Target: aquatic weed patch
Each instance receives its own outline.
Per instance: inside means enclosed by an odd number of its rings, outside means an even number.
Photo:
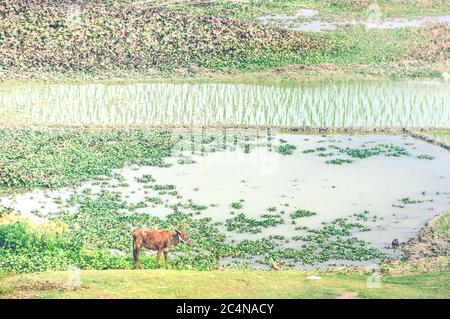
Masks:
[[[291,219],[296,219],[306,217],[310,217],[318,214],[315,214],[317,213],[311,211],[302,209],[299,209],[290,214]]]
[[[284,223],[284,219],[278,215],[269,214],[265,214],[261,215],[261,219],[249,218],[244,213],[240,213],[234,217],[226,220],[225,225],[228,231],[235,231],[241,233],[259,233],[263,230],[261,229],[275,226]]]
[[[239,200],[241,201],[231,203],[231,208],[236,209],[241,209],[243,208],[243,204],[244,200]]]
[[[431,202],[434,200],[430,199],[414,199],[409,197],[406,197],[399,199],[399,202],[403,204],[403,205],[420,204],[426,202]],[[399,205],[403,207],[405,206]]]
[[[402,146],[394,145],[380,144],[370,148],[365,147],[355,148],[349,148],[341,149],[339,152],[344,153],[353,158],[363,159],[383,154],[387,156],[392,156],[396,157],[403,156],[408,156],[410,155],[406,148]]]
[[[49,129],[0,129],[0,188],[17,188],[58,187],[72,185],[99,175],[107,175],[111,173],[112,169],[121,168],[127,163],[133,164],[165,166],[164,158],[170,155],[175,142],[170,132],[162,131],[130,130],[107,130]]]
[[[433,156],[426,154],[422,154],[417,156],[418,159],[429,160],[433,160],[434,158]]]
[[[347,159],[335,158],[337,159],[327,160],[325,163],[327,164],[340,165],[347,164],[345,163],[349,164],[353,162],[353,160]]]
[[[291,144],[282,144],[277,148],[277,152],[283,155],[291,155],[296,150],[296,146]]]
[[[377,156],[384,155],[390,157],[410,156],[411,155],[406,147],[390,144],[379,144],[372,147],[368,147],[365,144],[358,147],[340,147],[334,144],[332,145],[318,147],[314,149],[306,149],[302,152],[305,154],[312,153],[316,153],[317,156],[325,158],[337,155],[345,155],[351,158],[337,158],[326,160],[325,163],[328,164],[339,165],[352,163],[354,159],[365,159]],[[426,156],[420,155],[416,158],[423,159],[430,159]],[[333,151],[329,151],[330,148]]]
[[[256,240],[244,240],[235,242],[229,235],[219,230],[222,223],[213,221],[211,217],[202,217],[201,213],[208,210],[207,206],[195,203],[190,200],[171,205],[171,212],[163,218],[153,216],[134,203],[127,203],[122,197],[121,193],[102,190],[98,193],[88,191],[76,192],[66,201],[61,202],[59,212],[50,215],[51,220],[64,222],[70,229],[70,241],[80,247],[76,254],[78,259],[51,259],[46,266],[27,266],[23,264],[29,254],[18,250],[18,255],[14,257],[10,248],[7,260],[13,260],[26,271],[35,271],[32,269],[64,269],[67,263],[77,261],[82,268],[101,269],[128,269],[132,267],[131,232],[135,227],[143,227],[171,229],[185,227],[193,241],[191,246],[177,245],[171,257],[172,268],[185,269],[213,269],[224,260],[229,260],[228,267],[241,267],[255,263],[270,266],[273,261],[280,261],[287,267],[294,267],[296,263],[316,264],[334,259],[355,260],[363,260],[376,259],[382,255],[365,242],[351,237],[353,231],[369,231],[361,223],[349,222],[345,219],[338,219],[318,229],[303,228],[298,230],[306,231],[307,235],[292,239],[303,242],[295,247],[285,247],[283,243],[290,239],[279,235],[266,237]],[[284,223],[283,216],[272,208],[263,214],[257,219],[248,217],[241,213],[234,218],[226,220],[225,227],[239,232],[258,233],[264,228],[271,227]],[[151,258],[144,258],[146,267],[151,267],[155,260]],[[3,268],[8,270],[11,264],[3,264]],[[33,261],[38,264],[39,259]]]

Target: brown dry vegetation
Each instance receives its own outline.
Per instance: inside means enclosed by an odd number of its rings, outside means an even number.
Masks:
[[[147,9],[137,6],[125,6],[118,4],[107,6],[81,4],[79,20],[69,20],[71,7],[64,1],[15,0],[14,0],[5,0],[0,3],[0,65],[3,69],[38,70],[60,70],[64,72],[77,71],[94,72],[100,70],[126,69],[131,70],[168,69],[193,66],[199,66],[209,68],[218,68],[230,66],[250,60],[289,59],[319,50],[324,44],[319,38],[284,30],[260,26],[251,22],[234,19],[188,14],[181,14],[160,9]]]
[[[416,47],[411,48],[404,56],[406,58],[412,58],[418,60],[433,62],[439,61],[444,62],[448,62],[450,55],[449,47],[450,47],[449,37],[450,33],[450,24],[441,23],[424,28],[414,29],[411,31],[414,36],[421,38],[427,37],[428,41],[424,41]]]
[[[120,79],[160,80],[164,77],[183,79],[217,79],[223,81],[240,81],[244,75],[246,81],[301,81],[321,79],[334,79],[388,77],[437,77],[450,70],[448,44],[450,31],[449,24],[391,30],[365,30],[361,28],[350,28],[327,33],[302,33],[259,24],[247,19],[231,18],[194,10],[192,6],[185,6],[185,12],[153,5],[158,1],[144,2],[125,0],[73,0],[0,0],[0,79],[35,79]],[[327,0],[322,4],[339,10],[359,8],[366,13],[367,0],[347,0],[343,1]],[[275,1],[273,6],[264,10],[282,10],[281,3]],[[432,1],[431,6],[444,6],[449,0]],[[255,3],[253,10],[262,9],[260,2]],[[380,6],[394,4],[388,1],[381,1]],[[429,4],[416,3],[424,8]],[[235,7],[231,7],[223,6],[224,11]],[[290,1],[292,5],[298,2]]]

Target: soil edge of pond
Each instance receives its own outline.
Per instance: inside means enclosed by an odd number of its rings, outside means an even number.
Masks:
[[[417,139],[420,139],[431,144],[439,146],[449,151],[450,151],[450,144],[447,143],[439,140],[423,133],[414,132],[408,129],[403,129],[404,133],[405,133]]]
[[[450,210],[439,214],[427,222],[418,232],[416,236],[401,245],[401,249],[409,261],[425,258],[444,256],[449,254],[450,250],[450,238],[448,235],[439,233],[435,230],[435,226],[439,219],[443,216],[450,213]]]

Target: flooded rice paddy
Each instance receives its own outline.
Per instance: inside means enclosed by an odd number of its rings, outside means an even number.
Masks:
[[[211,220],[225,236],[225,243],[237,245],[248,240],[257,241],[246,243],[257,247],[265,240],[275,240],[277,244],[253,253],[251,258],[223,258],[220,262],[224,265],[233,265],[245,262],[258,267],[268,267],[268,262],[260,263],[271,250],[280,252],[277,260],[296,268],[316,266],[329,267],[339,265],[371,263],[382,256],[367,250],[366,245],[388,256],[399,256],[400,252],[391,248],[390,243],[396,237],[402,242],[412,237],[431,217],[450,208],[450,153],[442,148],[405,135],[305,135],[278,133],[274,131],[229,131],[176,132],[173,137],[181,141],[168,161],[169,167],[140,166],[132,165],[117,170],[110,176],[100,177],[76,187],[50,190],[38,190],[1,197],[0,205],[12,208],[36,219],[47,218],[61,214],[76,214],[81,205],[75,199],[79,197],[95,198],[106,192],[118,194],[120,204],[113,208],[125,214],[141,214],[163,218],[175,210],[189,212],[193,218]],[[351,245],[351,252],[341,247],[347,253],[326,255],[328,251],[333,251],[337,245]],[[306,250],[321,256],[320,260],[303,259]],[[368,258],[354,258],[360,252]]]
[[[204,125],[244,125],[314,127],[450,127],[449,84],[438,81],[387,81],[379,82],[367,81],[326,84],[279,85],[217,84],[213,83],[195,84],[146,83],[132,84],[109,84],[101,83],[79,84],[9,84],[0,86],[0,123],[31,124],[108,124],[168,125],[172,126],[183,125],[195,126]]]

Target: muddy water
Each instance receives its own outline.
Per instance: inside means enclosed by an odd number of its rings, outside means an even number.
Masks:
[[[450,127],[450,92],[448,83],[437,81],[394,81],[372,82],[353,82],[288,86],[276,86],[233,84],[164,84],[158,83],[119,84],[0,84],[0,123],[75,124],[126,124],[163,125],[251,125],[353,127],[389,126],[394,127]]]
[[[228,232],[223,228],[229,240],[255,239],[270,235],[282,235],[288,238],[299,234],[296,226],[320,227],[321,223],[365,211],[378,218],[370,223],[371,231],[353,234],[390,255],[398,255],[399,252],[384,248],[395,238],[404,241],[412,237],[423,224],[435,215],[450,208],[450,153],[442,148],[406,136],[368,135],[335,135],[331,136],[278,134],[274,137],[274,143],[280,139],[297,147],[292,155],[282,155],[267,148],[267,136],[256,137],[251,143],[251,151],[246,153],[240,148],[211,152],[205,151],[202,157],[197,150],[193,155],[185,149],[170,159],[172,166],[167,168],[147,167],[129,167],[115,171],[126,179],[127,187],[115,187],[116,182],[111,182],[106,188],[112,191],[120,191],[124,199],[131,203],[143,201],[146,196],[159,196],[163,203],[156,206],[140,209],[144,212],[162,217],[171,212],[170,204],[191,199],[195,203],[209,206],[201,213],[201,217],[209,216],[218,222],[233,217],[232,212],[243,212],[248,216],[257,218],[271,207],[275,207],[277,212],[285,211],[286,223],[265,229],[259,234]],[[77,189],[63,189],[44,192],[40,190],[2,198],[1,205],[12,207],[26,215],[33,216],[33,210],[51,214],[59,209],[53,198],[60,197],[64,200],[75,191],[90,187],[95,194],[102,187],[87,183]],[[381,144],[405,147],[410,155],[398,157],[379,155],[363,159],[353,158],[353,163],[340,165],[325,164],[328,158],[319,157],[316,152],[303,154],[303,150],[324,147],[331,151],[331,146],[359,148]],[[168,195],[151,194],[135,178],[151,173],[157,184],[173,184],[182,197],[178,199]],[[304,209],[316,212],[316,216],[297,219],[297,225],[291,225],[288,215],[297,209]],[[177,164],[181,156],[196,160],[194,164]],[[233,209],[230,204],[242,200],[243,209]],[[400,199],[407,197],[418,203],[401,203]],[[425,154],[433,157],[432,161],[416,157]],[[294,247],[300,243],[291,241],[284,245]]]

